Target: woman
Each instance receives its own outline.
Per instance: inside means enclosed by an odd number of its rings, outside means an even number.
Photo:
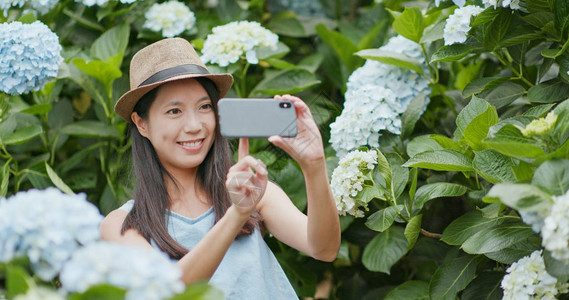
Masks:
[[[306,180],[308,216],[296,208],[281,188],[267,179],[267,169],[261,161],[248,155],[248,140],[241,138],[239,144],[239,161],[232,166],[229,144],[220,134],[216,112],[218,99],[228,91],[233,81],[231,74],[210,74],[191,45],[183,39],[176,38],[163,40],[143,48],[133,58],[130,65],[131,89],[120,98],[114,110],[130,124],[136,183],[135,198],[107,216],[100,227],[103,239],[160,250],[177,260],[183,272],[182,280],[187,283],[206,280],[223,291],[228,299],[293,299],[297,298],[281,267],[263,240],[259,229],[262,225],[282,242],[319,260],[332,261],[336,257],[340,242],[339,220],[328,182],[323,147],[317,127],[307,105],[299,98],[287,95],[274,98],[291,100],[296,108],[298,133],[296,138],[269,137],[270,142],[290,154],[300,165]],[[307,145],[306,139],[313,141]]]

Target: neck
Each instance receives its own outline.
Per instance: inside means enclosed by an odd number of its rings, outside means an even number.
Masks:
[[[167,176],[164,177],[165,184],[170,198],[170,206],[173,207],[186,204],[191,204],[197,202],[203,202],[205,199],[203,189],[197,179],[197,168],[191,168],[193,169],[177,170],[168,170],[173,179]]]

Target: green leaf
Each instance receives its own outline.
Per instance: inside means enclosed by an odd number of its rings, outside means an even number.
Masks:
[[[257,49],[256,50],[257,57],[259,60],[263,60],[269,58],[274,58],[278,59],[283,57],[288,53],[290,52],[290,48],[285,44],[283,42],[279,41],[277,44],[277,48],[275,49],[270,48],[272,47],[261,47]]]
[[[569,279],[569,263],[564,261],[560,261],[555,259],[551,256],[551,252],[546,250],[543,254],[544,261],[546,268],[547,273],[557,278],[562,282],[567,282]]]
[[[508,247],[524,240],[536,234],[531,227],[517,220],[508,221],[501,224],[492,226],[481,230],[470,237],[462,244],[462,249],[469,254],[481,254],[498,251]]]
[[[223,292],[208,284],[209,283],[202,282],[198,283],[195,283],[188,286],[184,292],[173,297],[168,300],[184,300],[188,299],[197,300],[218,300],[224,298]]]
[[[400,15],[396,17],[392,25],[393,29],[399,34],[404,37],[417,43],[419,43],[421,39],[425,25],[423,16],[419,7],[406,7]]]
[[[554,15],[552,12],[546,11],[542,11],[540,12],[532,13],[525,16],[522,16],[521,19],[525,22],[535,27],[540,29],[542,28],[553,19],[554,19]]]
[[[417,154],[407,161],[403,166],[406,167],[416,167],[441,171],[473,171],[472,162],[470,158],[459,152],[453,150],[443,149],[445,150],[428,151]]]
[[[29,127],[25,127],[17,130],[9,136],[2,142],[6,145],[12,145],[21,144],[26,142],[43,133],[43,128],[39,125],[34,125]]]
[[[551,196],[534,185],[526,184],[502,183],[501,184],[497,184],[492,187],[485,198],[490,198],[489,201],[493,198],[499,199],[502,203],[517,210],[524,211],[539,211],[550,207],[553,203]]]
[[[405,69],[409,69],[418,73],[418,74],[424,75],[423,66],[419,61],[415,59],[399,53],[381,50],[379,49],[366,49],[357,52],[354,54],[361,57],[378,61]]]
[[[455,136],[459,136],[463,139],[475,150],[483,150],[484,146],[481,141],[487,137],[490,127],[498,123],[499,119],[497,113],[496,108],[483,99],[473,97],[468,105],[461,110],[456,120],[458,135],[456,133]]]
[[[307,202],[306,195],[306,187],[304,177],[301,171],[296,165],[292,163],[292,160],[287,160],[286,165],[283,169],[276,173],[270,173],[270,179],[278,184],[290,198],[295,205],[300,211],[304,211]]]
[[[116,128],[110,126],[98,121],[92,121],[81,121],[69,124],[62,129],[61,133],[73,136],[90,137],[97,137],[101,138],[108,137],[120,138],[120,134]]]
[[[461,300],[501,300],[503,296],[503,291],[501,287],[501,282],[504,276],[504,272],[486,271],[478,273],[477,277],[469,284],[462,294]]]
[[[443,39],[444,33],[444,28],[447,22],[443,19],[439,19],[432,25],[426,28],[425,29],[420,41],[421,44],[424,44],[432,42],[438,40]]]
[[[495,184],[505,182],[515,182],[516,180],[512,167],[513,165],[511,158],[492,150],[484,150],[479,152],[475,152],[475,156],[473,161],[473,165],[477,173],[489,182]]]
[[[382,192],[378,186],[365,186],[358,193],[356,196],[356,198],[361,200],[365,202],[366,203],[370,202],[372,199],[377,198],[385,200],[383,194],[382,196]]]
[[[385,187],[387,190],[391,190],[392,176],[392,172],[390,164],[386,157],[383,154],[379,149],[377,149],[378,157],[378,164],[377,169],[384,180],[386,185]]]
[[[408,249],[412,249],[416,242],[418,238],[421,231],[422,214],[420,214],[415,216],[410,220],[405,229],[404,234],[408,242],[408,246],[407,247]]]
[[[510,216],[504,216],[491,219],[483,217],[482,213],[479,211],[470,211],[456,219],[446,227],[442,234],[442,241],[450,245],[461,245],[470,237],[477,232],[490,227],[501,224],[510,219],[516,219],[516,217]]]
[[[271,66],[277,69],[292,69],[297,68],[297,66],[288,62],[284,60],[273,58],[268,58],[264,60],[266,62]]]
[[[384,300],[429,300],[429,290],[428,283],[421,281],[407,281],[392,290],[385,296]]]
[[[89,288],[89,289],[82,293],[78,293],[70,295],[70,300],[89,300],[112,299],[124,299],[126,294],[126,290],[121,288],[106,284],[102,284],[100,285],[93,286]]]
[[[489,90],[509,80],[509,77],[500,77],[497,76],[493,77],[485,77],[476,79],[467,84],[462,93],[463,97],[468,98],[473,95],[477,95],[487,90]]]
[[[492,51],[496,49],[501,41],[506,35],[508,33],[513,14],[512,14],[510,9],[498,8],[500,14],[494,18],[485,28],[483,43],[486,50]]]
[[[384,19],[376,23],[360,40],[357,45],[358,49],[365,49],[373,47],[374,43],[377,39],[386,26],[388,21],[388,19]]]
[[[508,81],[503,83],[496,87],[486,95],[484,96],[485,100],[498,109],[505,107],[509,105],[516,100],[522,97],[526,92],[525,88],[513,82]]]
[[[534,176],[532,182],[533,185],[537,185],[546,189],[554,195],[562,195],[569,190],[569,160],[565,159],[556,159],[554,160],[546,161],[538,167],[535,171]]]
[[[429,285],[430,299],[450,300],[454,300],[457,294],[465,288],[474,278],[476,274],[476,257],[470,256],[465,256],[457,258],[445,262],[435,271]]]
[[[426,93],[421,93],[412,99],[407,108],[401,117],[401,139],[403,140],[409,137],[413,132],[415,125],[420,118],[423,111],[423,108],[428,100]]]
[[[58,188],[62,191],[68,194],[73,195],[74,193],[65,183],[49,165],[46,161],[45,166],[48,176],[53,183]]]
[[[398,199],[403,192],[409,178],[409,169],[405,167],[402,167],[404,161],[398,154],[394,153],[386,153],[385,156],[389,163],[391,171],[391,184],[389,185],[390,189],[391,197],[393,200]]]
[[[431,62],[450,62],[457,61],[474,51],[482,49],[482,48],[460,43],[462,44],[455,44],[451,45],[443,46],[436,51],[431,57]]]
[[[517,27],[510,28],[504,38],[499,42],[498,47],[504,48],[506,47],[510,47],[524,43],[529,41],[538,40],[545,38],[545,36],[542,32],[535,29],[530,26],[515,26]]]
[[[523,257],[528,256],[533,252],[541,249],[541,240],[536,234],[527,239],[517,243],[505,248],[498,251],[486,253],[484,255],[489,258],[500,263],[509,265],[517,261]]]
[[[282,12],[276,14],[272,17],[267,25],[270,30],[280,35],[295,37],[306,37],[308,36],[301,23],[294,14],[289,14],[286,12]]]
[[[1,179],[0,180],[0,198],[4,198],[7,194],[10,176],[10,166],[11,160],[7,160],[0,170]]]
[[[442,182],[437,182],[435,183],[425,184],[418,189],[415,195],[414,206],[420,209],[424,206],[424,204],[433,199],[444,197],[455,197],[464,195],[468,190],[468,188],[464,186],[458,184]]]
[[[33,284],[33,281],[29,274],[21,267],[13,264],[8,264],[6,270],[6,290],[8,299],[13,299],[16,295],[23,294],[30,288],[30,284]]]
[[[555,24],[558,31],[563,34],[564,30],[569,26],[569,3],[565,0],[553,0],[553,7],[552,11],[554,12],[555,16]]]
[[[534,139],[524,137],[518,128],[510,124],[506,124],[496,133],[494,137],[485,139],[484,142],[485,147],[495,150],[505,155],[517,157],[539,157],[545,155],[545,151],[538,145]]]
[[[530,88],[528,92],[528,100],[533,103],[552,103],[561,101],[567,99],[569,94],[569,85],[562,81],[557,79],[553,79],[546,82],[541,83]]]
[[[30,107],[19,112],[23,113],[35,115],[40,115],[48,113],[52,108],[51,104],[46,103],[44,104],[37,104]]]
[[[126,49],[128,44],[130,31],[130,26],[126,23],[122,23],[108,30],[104,33],[98,38],[94,41],[91,47],[91,55],[96,58],[102,61],[105,61],[110,58],[120,55],[121,58],[117,61],[114,62],[118,63],[113,67],[120,68],[122,61],[122,56]]]
[[[121,77],[122,73],[119,68],[108,63],[101,61],[94,61],[86,62],[84,59],[78,58],[72,60],[73,64],[82,71],[95,78],[105,86],[107,93],[112,87],[112,82],[116,79]]]
[[[442,147],[446,149],[454,150],[460,152],[462,150],[459,144],[455,141],[445,136],[436,134],[433,134],[429,136],[429,138],[435,141]]]
[[[418,136],[414,138],[408,143],[407,142],[406,151],[409,157],[412,157],[420,153],[427,151],[441,150],[445,149],[434,140],[430,138],[430,135],[421,135],[423,136]],[[457,150],[460,151],[460,149]]]
[[[324,24],[320,24],[316,26],[316,30],[318,34],[322,41],[332,48],[338,56],[350,70],[354,70],[357,65],[361,63],[361,58],[356,57],[353,55],[358,49],[356,45],[347,37],[338,32],[330,31]]]
[[[569,136],[569,99],[559,104],[554,110],[555,113],[558,117],[551,135],[554,139],[561,143],[565,142]]]
[[[34,13],[30,12],[22,16],[18,19],[18,21],[24,24],[30,24],[34,23],[37,19]],[[7,14],[7,11],[6,12]]]
[[[367,269],[371,271],[389,274],[392,266],[407,253],[407,242],[405,237],[403,228],[397,226],[393,226],[385,231],[375,236],[365,248],[363,253],[362,262]]]
[[[484,10],[484,11],[477,15],[475,17],[473,22],[471,22],[471,27],[475,27],[486,24],[492,21],[497,17],[501,10],[497,10],[493,7],[489,7]]]
[[[394,206],[390,206],[386,208],[380,210],[370,215],[365,223],[366,226],[374,231],[383,232],[387,229],[390,228],[393,223],[398,212],[399,212],[405,207],[402,205],[398,205]]]
[[[526,111],[522,113],[523,116],[527,116],[535,118],[540,118],[545,116],[555,105],[556,104],[545,104],[541,105],[538,105],[530,108]]]
[[[279,94],[295,94],[321,82],[315,78],[313,73],[301,68],[297,69],[288,69],[280,71],[266,77],[251,91],[251,95],[262,94],[273,96]]]

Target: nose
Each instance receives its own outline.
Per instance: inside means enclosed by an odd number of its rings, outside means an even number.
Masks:
[[[185,119],[183,130],[188,133],[195,133],[199,132],[202,128],[202,123],[198,116],[195,114],[188,114],[186,120]]]

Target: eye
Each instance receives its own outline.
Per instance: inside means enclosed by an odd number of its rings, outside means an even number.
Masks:
[[[173,115],[178,114],[182,111],[181,110],[177,108],[173,108],[169,110],[165,113],[168,114]]]
[[[207,103],[203,104],[201,107],[200,105],[200,109],[205,110],[209,110],[213,109],[213,105],[210,103]]]

